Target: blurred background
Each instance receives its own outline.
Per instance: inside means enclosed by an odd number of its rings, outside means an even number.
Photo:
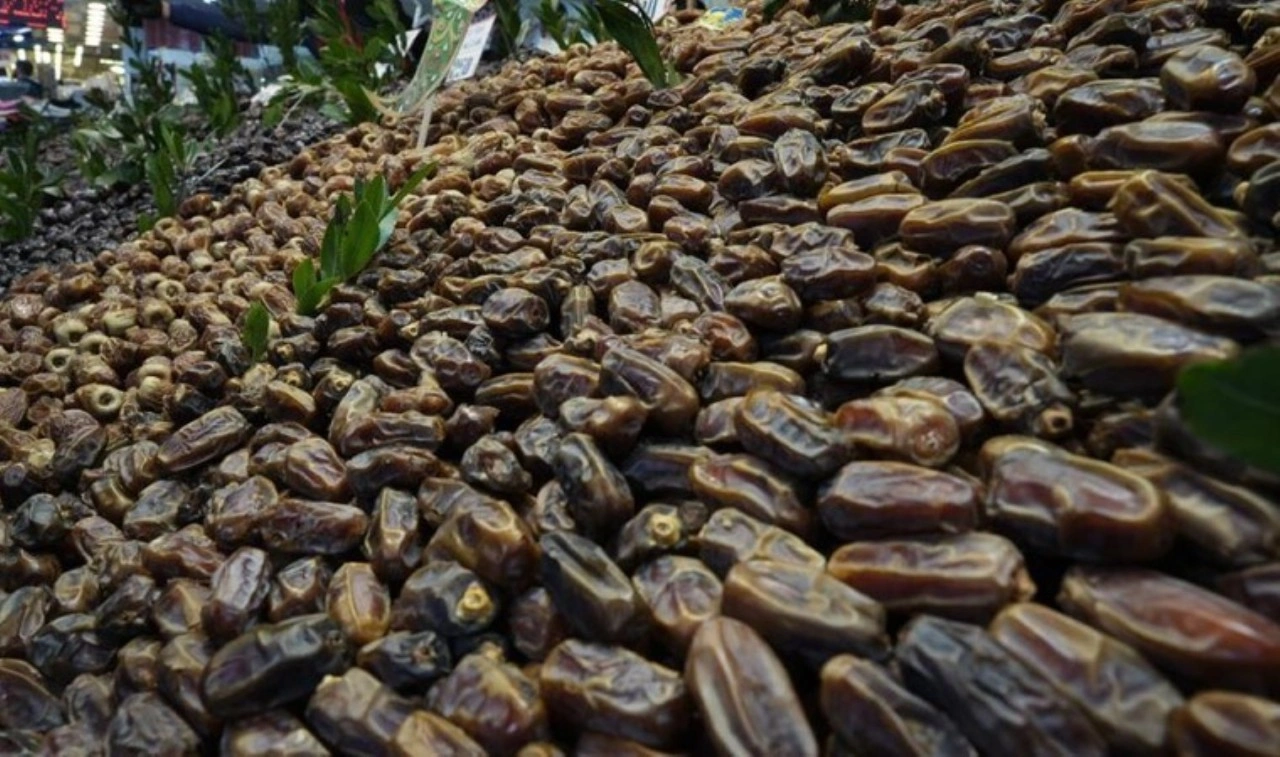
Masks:
[[[99,0],[0,0],[0,70],[8,76],[0,78],[0,101],[19,91],[15,84],[19,62],[30,62],[33,77],[43,88],[47,99],[70,99],[79,91],[89,88],[101,89],[109,93],[119,89],[127,70],[127,47],[123,44],[125,31],[114,21],[107,2]],[[182,69],[197,61],[206,50],[202,35],[157,18],[144,21],[133,33],[141,35],[149,52],[162,62]],[[236,50],[250,69],[261,68],[271,57],[265,46],[241,43]]]

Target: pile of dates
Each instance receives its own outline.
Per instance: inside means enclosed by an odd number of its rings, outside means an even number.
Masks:
[[[1280,334],[1280,6],[1274,2],[1121,0],[881,0],[867,22],[819,26],[799,5],[719,31],[680,11],[659,33],[681,82],[656,90],[613,43],[518,63],[441,93],[425,148],[414,120],[363,126],[312,147],[222,196],[196,195],[149,233],[83,264],[19,279],[0,308],[0,753],[71,755],[876,755],[1280,755],[1280,479],[1242,465],[1188,433],[1172,389],[1184,365],[1235,356]],[[396,186],[428,160],[439,170],[404,201],[389,246],[311,316],[297,315],[289,274],[318,250],[335,199],[375,172]],[[268,348],[257,360],[240,337],[246,311],[259,300],[273,314]]]

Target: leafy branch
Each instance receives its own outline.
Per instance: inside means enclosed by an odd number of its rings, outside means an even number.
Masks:
[[[206,37],[210,60],[209,64],[194,64],[181,74],[190,83],[197,102],[208,123],[216,135],[223,136],[229,133],[238,125],[240,118],[240,106],[238,94],[238,82],[245,84],[248,89],[254,88],[252,78],[238,58],[234,42],[220,35]]]
[[[652,21],[637,0],[542,0],[533,12],[545,31],[562,49],[574,44],[614,39],[635,59],[646,77],[655,87],[668,87],[679,81],[676,72],[663,57],[657,42]]]
[[[614,39],[634,58],[644,74],[655,87],[664,88],[677,83],[678,76],[675,70],[663,57],[657,42],[652,21],[637,0],[593,0],[592,4],[608,37]]]
[[[394,0],[377,0],[369,9],[374,25],[362,35],[350,25],[334,3],[317,3],[315,15],[307,22],[312,33],[325,42],[316,61],[300,61],[291,55],[292,67],[286,58],[285,65],[293,80],[283,85],[264,114],[264,121],[270,125],[281,123],[296,108],[305,105],[315,106],[330,117],[353,124],[376,121],[380,115],[375,95],[403,71],[409,52],[402,40],[405,28],[395,8]],[[267,24],[270,29],[282,24],[285,14],[273,4],[268,12]],[[281,42],[283,48],[301,40],[300,35]],[[282,7],[296,6],[297,0],[280,0]]]
[[[322,241],[318,271],[311,257],[304,260],[293,270],[292,283],[299,315],[314,315],[333,287],[358,275],[392,236],[396,223],[396,210],[405,197],[424,179],[435,171],[435,163],[429,163],[421,167],[409,177],[394,196],[389,194],[386,180],[380,175],[367,182],[357,180],[353,193],[339,197]]]
[[[148,177],[148,156],[161,149],[163,140],[158,137],[158,122],[177,123],[180,113],[173,102],[176,94],[176,84],[172,76],[148,52],[142,37],[128,32],[124,37],[124,43],[131,51],[131,84],[128,96],[113,105],[101,104],[107,112],[90,126],[79,129],[72,136],[82,177],[93,186],[111,186],[136,183]],[[131,28],[132,22],[125,11],[118,6],[113,9],[113,17],[125,29]],[[151,168],[153,174],[162,168],[157,164]]]
[[[186,197],[188,181],[201,150],[187,141],[185,130],[179,123],[157,119],[147,141],[150,151],[145,160],[145,175],[157,209],[157,217],[175,216]],[[140,217],[140,227],[145,228],[154,225],[155,218]]]
[[[12,146],[6,150],[4,158],[6,164],[4,170],[0,170],[0,239],[15,241],[26,238],[33,232],[38,212],[48,198],[57,197],[60,193],[59,186],[63,177],[61,173],[46,173],[40,163],[40,136],[34,128],[26,132],[21,144]]]

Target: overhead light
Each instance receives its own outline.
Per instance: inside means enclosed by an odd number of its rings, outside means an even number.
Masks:
[[[25,36],[21,34],[17,34],[19,35],[14,35],[13,40],[15,43],[20,44],[25,41]]]
[[[73,61],[73,67],[79,68],[83,60],[84,46],[82,45],[77,45],[74,52]]]
[[[24,62],[27,58],[26,49],[20,48],[17,53],[17,59]]]
[[[56,44],[64,42],[64,30],[60,28],[49,28],[46,33],[48,42]]]
[[[87,5],[85,32],[85,45],[89,47],[97,47],[101,45],[102,35],[105,23],[106,5],[101,2],[92,2]]]
[[[61,81],[62,77],[63,59],[63,45],[59,43],[55,45],[55,50],[53,62],[55,75],[55,81]]]

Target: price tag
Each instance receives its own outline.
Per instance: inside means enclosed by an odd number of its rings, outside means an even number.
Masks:
[[[414,78],[402,94],[398,104],[401,113],[408,113],[421,107],[425,100],[437,90],[449,74],[467,35],[473,17],[487,0],[443,0],[436,8],[428,40]]]
[[[491,14],[485,18],[471,23],[464,38],[460,49],[445,81],[452,82],[472,77],[476,72],[492,31],[497,16]]]

